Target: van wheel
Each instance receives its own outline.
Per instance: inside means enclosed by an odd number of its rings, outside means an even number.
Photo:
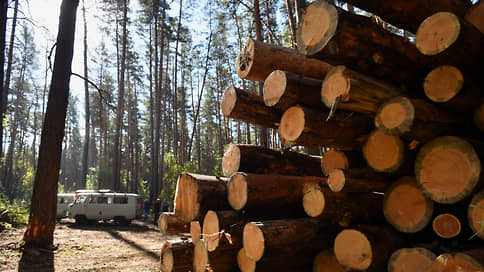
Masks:
[[[83,215],[77,215],[76,214],[75,219],[76,224],[80,225],[84,225],[88,223],[88,222],[87,218]]]
[[[124,216],[117,216],[119,217],[115,217],[114,220],[120,225],[126,226],[130,224],[131,222],[131,220],[127,220]]]

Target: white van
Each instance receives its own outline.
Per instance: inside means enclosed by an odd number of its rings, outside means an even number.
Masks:
[[[56,218],[58,219],[62,218],[67,217],[68,205],[73,202],[75,198],[75,194],[73,193],[65,193],[61,194],[57,194],[57,209]]]
[[[84,224],[91,220],[95,221],[102,220],[108,220],[113,219],[120,224],[126,225],[130,224],[131,220],[140,217],[142,213],[141,199],[137,194],[125,193],[113,193],[92,192],[88,193],[78,193],[75,201],[69,207],[68,212],[68,216],[75,219],[77,224]]]

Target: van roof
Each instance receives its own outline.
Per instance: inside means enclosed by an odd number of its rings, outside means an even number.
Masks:
[[[118,193],[110,192],[112,193],[95,192],[86,192],[84,193],[79,193],[78,196],[87,195],[94,195],[111,196],[124,196],[139,197],[139,195],[138,194],[130,193]]]
[[[61,193],[56,195],[59,197],[72,197],[76,195],[73,193]]]

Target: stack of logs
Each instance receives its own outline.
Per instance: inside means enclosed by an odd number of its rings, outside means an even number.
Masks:
[[[164,242],[161,253],[161,271],[413,271],[484,271],[484,171],[481,164],[484,159],[484,136],[483,69],[484,59],[483,4],[472,5],[466,0],[433,1],[429,0],[343,0],[379,16],[378,20],[348,12],[325,1],[317,0],[307,7],[297,30],[298,51],[249,39],[237,59],[237,74],[244,79],[264,82],[263,97],[235,87],[229,87],[223,97],[221,108],[225,116],[268,128],[276,128],[286,149],[274,150],[252,145],[228,144],[223,157],[224,178],[185,173],[180,175],[177,186],[174,213],[163,213],[159,225],[163,234],[184,233],[179,240]],[[379,23],[379,18],[409,33],[415,33],[415,39],[393,34]],[[291,146],[317,147],[326,151],[320,156],[307,155],[290,150]]]

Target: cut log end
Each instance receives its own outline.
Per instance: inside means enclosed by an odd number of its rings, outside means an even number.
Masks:
[[[205,216],[204,218],[202,231],[202,235],[203,239],[206,244],[207,250],[210,252],[214,251],[218,246],[219,244],[219,222],[217,214],[213,211],[208,211]]]
[[[229,176],[234,173],[237,172],[240,166],[240,158],[241,160],[240,150],[236,144],[230,143],[227,147],[224,153],[222,161],[222,166],[224,175]]]
[[[480,238],[484,240],[484,190],[476,194],[472,199],[468,209],[468,221],[471,228],[475,235]]]
[[[377,130],[371,133],[363,147],[363,155],[367,162],[370,167],[377,171],[382,172],[388,172],[390,173],[396,171],[400,167],[404,160],[404,145],[401,139],[397,136],[387,135],[382,130]]]
[[[236,104],[237,100],[237,94],[234,87],[233,86],[229,86],[224,93],[222,98],[221,105],[222,112],[224,116],[229,117]]]
[[[237,73],[240,78],[245,79],[248,75],[250,72],[252,67],[253,61],[252,57],[254,56],[254,40],[250,39],[248,39],[245,44],[244,47],[238,55],[236,61],[236,69]]]
[[[237,263],[240,270],[240,271],[245,272],[251,272],[255,271],[256,267],[256,261],[255,261],[251,259],[246,255],[245,250],[244,248],[241,248],[238,253],[237,256]]]
[[[427,272],[431,270],[432,264],[436,257],[434,253],[424,248],[403,248],[394,252],[391,256],[388,262],[388,272]]]
[[[163,235],[167,233],[168,225],[168,215],[164,213],[162,213],[162,214],[159,218],[158,224],[161,234],[163,234]]]
[[[449,65],[443,65],[435,68],[425,77],[423,87],[424,87],[424,91],[427,97],[434,102],[439,103],[447,102],[456,96],[461,90],[463,86],[464,82],[463,75],[460,70],[453,66]]]
[[[235,210],[240,210],[245,207],[245,205],[247,202],[247,198],[248,190],[246,176],[241,173],[234,173],[231,177],[227,187],[228,201],[231,207]]]
[[[322,272],[326,271],[337,272],[342,272],[346,271],[342,265],[338,262],[334,254],[332,249],[328,249],[323,251],[316,256],[313,263],[313,272]]]
[[[414,233],[423,229],[431,220],[433,209],[433,202],[424,196],[417,186],[416,182],[414,177],[402,177],[389,188],[385,194],[383,208],[384,215],[387,221],[397,229],[398,231],[408,233]]]
[[[472,24],[484,34],[484,22],[483,18],[484,14],[484,1],[479,1],[481,2],[475,3],[473,7],[469,9],[465,16],[465,19]]]
[[[175,210],[182,220],[188,223],[194,219],[198,215],[200,208],[200,204],[198,200],[198,182],[192,177],[188,174],[181,174],[178,180],[177,187],[176,197],[175,202]]]
[[[308,183],[304,185],[303,192],[304,192],[303,197],[303,207],[307,215],[311,217],[316,217],[322,214],[324,210],[325,204],[325,200],[324,195],[320,188],[319,184]]]
[[[298,139],[301,134],[303,133],[305,125],[305,115],[304,110],[300,107],[296,106],[290,108],[286,110],[282,117],[279,129],[279,133],[282,139],[289,142],[292,142]]]
[[[321,92],[321,100],[326,106],[331,108],[336,100],[337,97],[341,96],[341,102],[346,102],[349,98],[349,93],[351,85],[350,80],[343,72],[347,68],[343,66],[337,66],[331,70],[327,75],[322,85]]]
[[[334,246],[334,253],[338,262],[342,265],[351,269],[360,270],[364,270],[368,269],[372,262],[373,258],[373,254],[371,244],[366,235],[361,232],[357,230],[351,229],[346,229],[339,233],[335,239]]]
[[[201,240],[194,244],[194,249],[193,266],[194,272],[205,272],[207,268],[209,261],[208,256],[208,252],[202,240]]]
[[[200,240],[201,232],[201,227],[199,221],[191,221],[190,226],[190,234],[192,238],[192,243],[195,243]]]
[[[453,44],[457,39],[460,33],[460,23],[458,17],[452,13],[448,12],[438,12],[424,20],[419,27],[416,34],[416,47],[423,55],[435,55],[441,53]]]
[[[286,74],[280,70],[276,70],[271,73],[264,82],[263,92],[263,96],[265,105],[270,107],[277,104],[284,93],[286,88],[287,82]]]
[[[483,131],[484,131],[484,103],[477,107],[474,113],[474,122],[479,129]]]
[[[439,236],[443,238],[452,238],[458,236],[461,231],[461,225],[460,221],[457,217],[453,215],[448,213],[443,213],[445,214],[441,214],[434,218],[432,225],[434,232]]]
[[[436,202],[446,204],[451,204],[461,200],[469,195],[477,184],[481,168],[480,160],[471,144],[461,138],[450,136],[443,136],[435,139],[429,142],[422,147],[417,156],[415,163],[415,172],[419,186],[426,195]]]
[[[484,271],[484,266],[477,261],[475,259],[464,253],[457,253],[453,255],[449,253],[440,255],[433,261],[432,266],[432,272],[464,271],[473,272]]]
[[[161,259],[162,265],[164,268],[163,272],[169,272],[173,271],[174,265],[174,258],[172,250],[169,248],[165,248],[162,254],[162,258]]]
[[[414,106],[407,97],[395,97],[382,104],[378,110],[375,119],[375,125],[384,132],[389,135],[400,135],[411,130],[415,114]]]
[[[349,165],[349,162],[347,157],[344,153],[344,152],[332,149],[325,152],[321,160],[321,166],[324,176],[328,176],[332,170],[337,169],[348,169]]]
[[[345,175],[343,170],[341,169],[333,169],[329,174],[327,182],[330,189],[330,190],[334,192],[338,192],[342,191],[345,185]]]
[[[259,261],[262,257],[264,253],[265,246],[265,242],[264,235],[261,229],[260,229],[255,222],[251,222],[246,224],[243,230],[243,247],[248,258],[249,258],[255,261]]]

